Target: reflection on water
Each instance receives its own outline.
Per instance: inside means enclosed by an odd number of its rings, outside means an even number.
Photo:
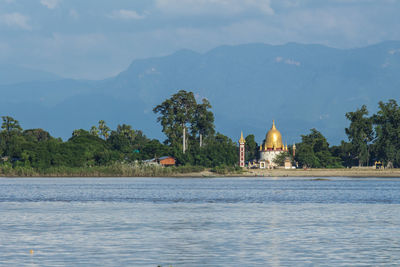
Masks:
[[[297,266],[323,265],[328,266],[369,265],[395,266],[400,264],[400,180],[392,179],[334,179],[330,181],[320,181],[292,179],[279,180],[262,179],[91,179],[0,179],[0,266],[86,266],[90,265],[113,266]],[[29,254],[30,249],[35,250],[33,255]]]

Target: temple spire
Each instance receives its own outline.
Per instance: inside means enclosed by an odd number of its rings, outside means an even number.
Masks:
[[[245,143],[246,142],[243,136],[243,132],[241,130],[241,138],[239,139],[239,143]]]

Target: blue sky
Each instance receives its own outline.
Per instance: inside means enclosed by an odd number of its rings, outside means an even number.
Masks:
[[[400,40],[400,0],[0,0],[0,64],[13,64],[52,72],[67,77],[82,79],[100,79],[112,76],[123,70],[135,59],[166,55],[181,49],[190,49],[200,52],[204,52],[217,46],[259,42],[271,44],[283,44],[288,42],[317,43],[339,48],[345,48],[365,46],[387,40]]]

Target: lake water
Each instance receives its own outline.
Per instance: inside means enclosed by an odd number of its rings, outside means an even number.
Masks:
[[[350,179],[336,178],[325,180],[294,178],[215,178],[211,179],[155,178],[78,178],[62,178],[52,179],[40,178],[16,179],[0,178],[0,266],[218,266],[400,266],[400,179]]]

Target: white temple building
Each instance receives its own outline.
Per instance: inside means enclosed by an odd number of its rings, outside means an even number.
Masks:
[[[264,143],[260,145],[259,153],[259,161],[257,162],[249,163],[248,167],[257,167],[261,169],[267,169],[265,168],[271,169],[277,167],[277,165],[274,161],[277,156],[282,153],[289,152],[287,144],[285,146],[282,140],[282,135],[277,129],[274,120],[271,129],[267,132],[266,137]],[[239,141],[240,147],[240,166],[244,167],[244,154],[245,141],[242,134]],[[293,155],[294,157],[296,147],[293,144]]]

